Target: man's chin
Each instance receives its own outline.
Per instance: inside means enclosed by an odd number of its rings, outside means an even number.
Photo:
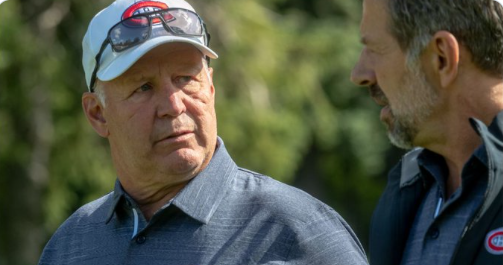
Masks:
[[[387,134],[390,141],[393,145],[397,147],[402,149],[409,150],[414,148],[413,143],[413,134],[409,129],[402,127],[404,126],[399,125],[395,122],[391,123],[384,123],[387,127]]]
[[[201,156],[196,151],[189,148],[176,149],[178,150],[173,151],[168,155],[163,156],[158,162],[161,167],[165,168],[164,172],[169,170],[170,174],[180,175],[187,174],[191,174],[192,172],[197,171],[200,167],[202,162]]]

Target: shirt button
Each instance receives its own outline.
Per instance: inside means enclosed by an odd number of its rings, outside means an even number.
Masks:
[[[146,239],[147,238],[143,235],[141,235],[136,238],[136,242],[137,244],[141,244],[145,243]]]
[[[429,233],[430,238],[433,239],[437,239],[439,236],[440,232],[438,228],[435,227],[431,229]]]

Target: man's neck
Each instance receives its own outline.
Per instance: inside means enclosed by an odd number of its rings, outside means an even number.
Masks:
[[[427,125],[422,134],[419,138],[420,142],[416,144],[443,156],[446,162],[449,173],[446,183],[446,194],[449,196],[461,186],[461,177],[463,168],[474,152],[483,142],[477,133],[472,127],[469,121],[470,118],[479,119],[487,125],[489,125],[497,114],[503,109],[503,90],[500,81],[492,83],[485,83],[479,80],[479,84],[468,84],[464,90],[451,91],[447,93],[455,93],[455,95],[451,95],[448,100],[445,100],[444,105],[434,121]]]
[[[448,197],[458,189],[461,184],[461,175],[464,166],[478,146],[482,143],[480,138],[470,125],[468,120],[466,120],[466,126],[458,127],[457,131],[452,127],[448,127],[447,134],[444,135],[443,139],[429,145],[423,146],[427,149],[443,156],[448,168],[449,174],[446,180],[446,195]]]
[[[147,221],[151,219],[154,214],[178,194],[190,181],[194,177],[193,174],[189,177],[185,176],[173,176],[165,174],[161,174],[159,175],[136,172],[133,174],[127,174],[135,170],[119,170],[122,168],[118,168],[117,173],[118,178],[124,190],[135,202],[139,207],[144,216]],[[137,176],[143,176],[140,178]]]
[[[146,220],[150,220],[155,213],[165,205],[172,199],[185,187],[187,183],[184,183],[171,187],[167,190],[163,192],[159,190],[158,195],[154,194],[150,197],[146,197],[142,200],[136,200]]]
[[[165,205],[172,199],[187,185],[188,181],[187,182],[179,183],[169,186],[160,188],[154,187],[146,187],[143,189],[138,189],[137,185],[133,186],[127,185],[122,184],[124,189],[135,201],[139,207],[145,218],[148,222],[152,218],[155,213]]]

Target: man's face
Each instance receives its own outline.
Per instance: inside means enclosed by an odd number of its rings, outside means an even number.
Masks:
[[[164,44],[152,50],[145,55],[123,74],[112,81],[101,82],[106,98],[106,106],[103,110],[103,117],[106,121],[113,160],[119,175],[137,175],[135,181],[144,181],[148,184],[153,181],[183,182],[192,178],[208,164],[216,148],[216,117],[214,107],[214,88],[212,82],[212,69],[208,69],[203,62],[202,54],[191,45],[182,43]],[[161,175],[168,179],[147,179],[155,175]]]
[[[419,62],[415,62],[413,67],[408,66],[406,55],[401,49],[397,41],[389,32],[389,15],[386,7],[387,1],[381,0],[364,0],[363,15],[360,29],[364,48],[351,76],[352,81],[356,84],[369,87],[371,95],[378,105],[383,106],[380,115],[380,119],[388,127],[388,135],[392,143],[399,147],[408,149],[413,147],[414,141],[422,126],[429,117],[437,98],[436,92],[429,84],[420,67]]]

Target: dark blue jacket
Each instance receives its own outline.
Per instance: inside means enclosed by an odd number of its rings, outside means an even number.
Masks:
[[[387,186],[379,201],[372,218],[370,233],[369,259],[371,265],[396,265],[400,264],[410,230],[419,206],[425,195],[428,187],[420,171],[416,159],[423,149],[415,149],[405,155],[402,159],[389,173]],[[489,127],[474,118],[470,120],[472,126],[482,139],[488,156],[488,186],[483,203],[468,223],[456,248],[451,264],[456,265],[503,265],[503,232],[495,234],[502,240],[493,240],[497,245],[491,244],[492,249],[501,249],[501,253],[497,255],[489,253],[487,245],[488,239],[487,235],[492,231],[498,229],[503,229],[503,132],[503,112],[500,112]]]

